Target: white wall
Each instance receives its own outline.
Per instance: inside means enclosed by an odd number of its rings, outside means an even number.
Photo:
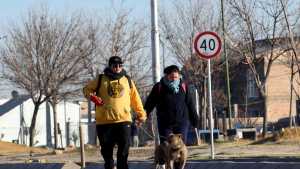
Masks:
[[[4,136],[2,139],[3,141],[7,141],[12,142],[12,140],[17,140],[18,138],[18,134],[20,125],[20,107],[18,106],[11,110],[10,113],[7,113],[1,116],[0,117],[0,139],[2,134]],[[0,101],[2,105],[4,103],[9,100],[5,99],[2,99],[2,100]]]
[[[60,125],[60,128],[62,133],[62,137],[59,136],[58,137],[58,146],[61,147],[61,141],[60,139],[62,138],[62,143],[63,143],[62,147],[66,147],[66,123],[69,122],[72,124],[70,129],[70,136],[72,136],[72,133],[75,129],[75,131],[79,138],[78,129],[79,131],[78,126],[80,117],[79,113],[80,111],[80,107],[78,104],[70,102],[65,102],[63,101],[59,103],[57,109],[57,121]],[[54,129],[53,120],[51,121],[51,125],[52,131],[51,129],[52,134],[51,135],[53,136],[52,141],[54,144]],[[52,120],[53,118],[53,113],[51,113],[51,118]],[[79,140],[76,145],[77,146],[79,146]],[[74,144],[72,143],[74,142],[70,141],[71,144]],[[51,112],[52,112],[52,106],[51,108]]]
[[[17,106],[9,112],[1,116],[0,117],[0,137],[2,132],[4,135],[2,141],[6,141],[11,142],[18,139],[18,135],[20,128],[20,106]],[[66,145],[66,138],[65,125],[67,121],[77,124],[79,123],[79,111],[80,107],[77,103],[68,102],[67,101],[65,105],[62,101],[58,106],[58,121],[60,124],[60,128],[62,131],[62,137],[63,147],[67,146]],[[46,110],[46,103],[43,103],[40,107],[36,122],[36,127],[37,135],[34,140],[39,142],[34,146],[43,146],[47,145],[47,141]],[[23,103],[24,107],[23,106],[24,118],[25,122],[28,127],[30,126],[33,112],[34,108],[34,104],[32,103],[31,98]],[[52,108],[50,108],[51,112],[51,118],[50,120],[52,136],[52,143],[54,143],[53,130],[53,117]],[[6,100],[1,100],[0,103],[3,104]],[[27,139],[27,145],[29,142],[29,135]],[[60,145],[60,136],[59,138],[59,147]]]

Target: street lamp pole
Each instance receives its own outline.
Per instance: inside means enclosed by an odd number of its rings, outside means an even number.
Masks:
[[[159,33],[158,26],[157,7],[157,0],[151,0],[151,38],[152,56],[152,67],[153,79],[153,83],[155,84],[160,81],[160,64],[159,45]],[[155,145],[159,145],[160,143],[159,136],[158,132],[155,131],[155,122],[157,121],[156,116],[156,112],[152,114],[152,132],[154,136],[155,140]]]
[[[152,64],[153,80],[154,84],[160,81],[160,64],[159,45],[159,33],[158,26],[157,7],[157,0],[151,0],[151,37],[152,55]]]
[[[222,23],[222,27],[223,43],[223,49],[225,58],[226,68],[226,75],[227,89],[228,105],[229,121],[229,129],[233,128],[232,127],[231,121],[232,117],[231,102],[231,94],[230,85],[229,70],[229,66],[227,54],[226,45],[225,31],[224,16],[224,11],[223,0],[221,0],[221,7]]]
[[[164,42],[160,39],[159,39],[162,46],[162,57],[163,67],[164,69],[166,65],[165,64],[165,46]]]

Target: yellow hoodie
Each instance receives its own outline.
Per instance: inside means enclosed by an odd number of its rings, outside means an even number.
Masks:
[[[123,122],[132,122],[131,113],[131,107],[136,112],[139,119],[142,120],[146,120],[146,114],[143,108],[143,106],[135,85],[132,80],[132,88],[130,88],[129,83],[127,77],[124,76],[117,80],[110,80],[107,76],[103,75],[102,77],[98,96],[104,101],[104,105],[100,106],[96,106],[96,124],[109,124]],[[98,78],[89,82],[83,89],[83,92],[86,98],[89,98],[91,93],[96,93],[97,83],[98,85],[99,75]]]

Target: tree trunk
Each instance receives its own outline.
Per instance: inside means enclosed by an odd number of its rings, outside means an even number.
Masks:
[[[37,117],[40,104],[38,103],[34,104],[35,107],[34,108],[33,116],[32,118],[30,127],[29,131],[30,137],[30,141],[29,143],[30,147],[34,146],[34,138],[36,134],[35,130],[36,120]]]
[[[289,42],[292,48],[292,53],[291,72],[291,88],[290,105],[290,127],[292,127],[292,120],[294,120],[296,119],[292,119],[292,112],[291,108],[292,104],[292,100],[293,82],[293,77],[294,79],[293,71],[294,63],[295,62],[298,69],[298,72],[300,68],[298,63],[299,63],[297,54],[296,49],[296,45],[294,40],[294,36],[289,23],[288,18],[286,6],[282,0],[280,0],[281,5],[283,10],[284,17],[286,24],[288,32],[288,34]],[[294,57],[295,57],[295,61],[294,62]],[[296,126],[296,123],[295,124]]]
[[[289,127],[292,128],[293,121],[292,116],[292,108],[293,94],[292,89],[293,91],[292,87],[292,83],[291,85],[290,88],[291,86],[290,93],[290,97],[289,112]]]
[[[53,115],[54,121],[53,119],[54,125],[54,148],[57,149],[58,147],[58,136],[57,121],[57,105],[56,101],[53,101],[53,103],[51,103],[53,110]]]
[[[266,136],[267,130],[267,120],[268,122],[267,116],[268,112],[267,114],[267,96],[266,98],[265,94],[261,94],[262,98],[264,101],[264,108],[263,123],[263,138],[267,137]]]
[[[289,127],[292,128],[292,110],[293,94],[293,83],[294,75],[293,71],[294,67],[294,57],[292,56],[291,68],[291,72],[290,87],[290,97],[289,112]]]

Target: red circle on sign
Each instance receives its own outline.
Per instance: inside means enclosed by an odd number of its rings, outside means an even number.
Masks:
[[[197,35],[194,42],[194,48],[198,55],[203,58],[208,59],[210,59],[216,56],[220,53],[221,49],[221,40],[219,36],[214,32],[208,31],[204,31],[206,32],[202,32]],[[203,36],[205,35],[210,35],[214,37],[215,37],[218,42],[219,45],[218,46],[216,50],[216,51],[211,54],[207,55],[209,54],[200,53],[202,52],[198,49],[198,44],[197,46],[199,39]]]

